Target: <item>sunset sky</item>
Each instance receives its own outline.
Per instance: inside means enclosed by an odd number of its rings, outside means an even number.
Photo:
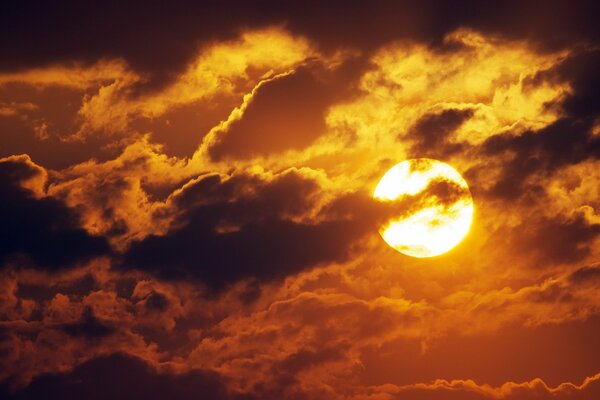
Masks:
[[[594,1],[27,1],[12,1],[0,4],[0,398],[11,399],[408,400],[600,399],[600,14]],[[450,250],[434,257],[405,255],[388,245],[380,232],[394,218],[407,218],[428,205],[452,217],[451,205],[464,200],[469,209],[466,237]],[[437,178],[399,201],[381,201],[373,192],[388,170],[403,160],[436,159],[457,170],[457,178]],[[437,240],[409,223],[404,233],[427,247]],[[460,233],[441,218],[434,223]]]

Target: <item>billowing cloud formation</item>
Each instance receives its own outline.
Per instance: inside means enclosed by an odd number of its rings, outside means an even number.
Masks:
[[[0,167],[0,396],[11,399],[58,398],[365,399],[583,399],[599,397],[600,323],[600,124],[597,27],[591,3],[468,2],[461,6],[407,1],[308,6],[304,3],[144,4],[82,6],[13,4],[0,14]],[[462,192],[446,180],[432,181],[424,191],[393,204],[371,199],[379,178],[392,166],[406,158],[437,158],[462,172],[476,204],[474,222],[465,240],[449,253],[419,260],[395,252],[382,241],[377,231],[383,222],[432,204],[451,205]]]

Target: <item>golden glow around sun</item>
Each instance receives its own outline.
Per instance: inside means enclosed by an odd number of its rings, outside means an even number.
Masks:
[[[436,256],[448,251],[457,245],[467,234],[471,225],[473,216],[473,201],[467,183],[457,171],[447,164],[433,159],[422,158],[404,161],[391,168],[381,179],[374,191],[374,198],[383,202],[397,202],[400,206],[399,215],[392,217],[380,227],[379,233],[388,245],[406,255],[420,258]]]

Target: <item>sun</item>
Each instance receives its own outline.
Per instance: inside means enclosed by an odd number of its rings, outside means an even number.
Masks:
[[[397,205],[395,214],[381,225],[379,232],[386,243],[396,250],[406,255],[419,258],[432,257],[445,253],[455,247],[468,234],[473,218],[474,207],[472,197],[467,183],[460,174],[448,164],[428,158],[418,158],[404,161],[394,166],[382,177],[374,191],[373,195],[376,200]]]

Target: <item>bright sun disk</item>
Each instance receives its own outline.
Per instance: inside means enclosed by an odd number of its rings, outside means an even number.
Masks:
[[[404,161],[394,166],[382,177],[373,194],[374,198],[383,202],[399,202],[411,197],[415,199],[416,209],[411,208],[397,217],[392,217],[380,227],[379,232],[386,243],[398,251],[406,255],[420,258],[437,256],[451,250],[466,236],[472,223],[474,207],[472,197],[466,182],[456,170],[447,164],[433,159],[422,158]],[[442,191],[434,191],[435,184],[441,185]]]

